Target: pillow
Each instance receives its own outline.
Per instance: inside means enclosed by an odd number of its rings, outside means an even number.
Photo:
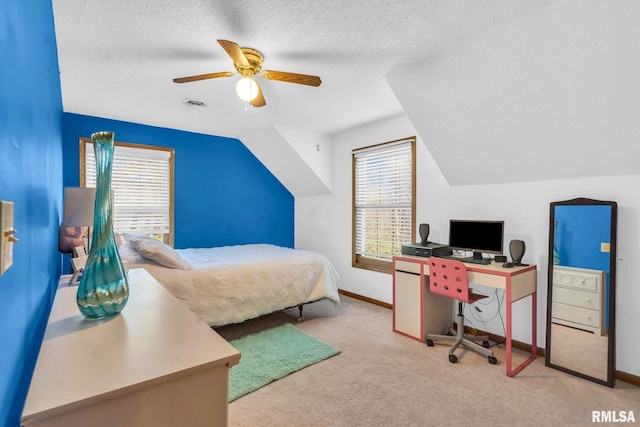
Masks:
[[[122,233],[120,236],[123,241],[123,243],[127,243],[143,239],[154,239],[154,238],[148,235],[132,233]]]
[[[140,255],[130,244],[125,242],[118,247],[118,252],[126,270],[130,269],[130,265],[137,264],[144,264],[148,262],[148,260]]]
[[[171,247],[156,239],[149,236],[133,235],[126,237],[128,244],[134,249],[143,257],[166,267],[177,269],[187,270],[191,269],[191,266],[183,260],[181,256]]]

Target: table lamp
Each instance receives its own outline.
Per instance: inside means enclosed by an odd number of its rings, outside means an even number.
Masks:
[[[74,273],[74,279],[78,279],[78,274],[83,270],[83,261],[86,261],[86,257],[90,246],[90,229],[93,225],[94,217],[95,188],[73,187],[66,187],[64,198],[64,211],[63,222],[60,227],[59,242],[59,252],[72,254],[72,266]]]

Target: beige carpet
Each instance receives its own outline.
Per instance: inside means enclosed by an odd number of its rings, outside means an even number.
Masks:
[[[463,353],[458,364],[448,363],[448,345],[431,347],[392,332],[392,310],[342,296],[342,303],[337,308],[331,302],[323,301],[306,306],[304,312],[306,321],[296,323],[297,308],[240,324],[218,328],[217,332],[228,340],[288,322],[292,323],[310,335],[340,350],[341,354],[288,376],[229,404],[229,426],[535,426],[553,425],[572,426],[592,426],[592,410],[634,411],[636,422],[640,424],[640,388],[618,381],[614,390],[544,366],[544,358],[540,357],[514,378],[505,376],[505,348],[492,347],[499,361],[497,365],[489,365],[485,357],[472,353]],[[525,358],[525,353],[516,351],[515,364]]]

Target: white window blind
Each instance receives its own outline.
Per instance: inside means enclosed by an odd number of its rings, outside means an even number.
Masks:
[[[357,255],[370,259],[391,261],[392,256],[401,254],[401,245],[412,241],[413,207],[413,139],[409,139],[361,150],[354,151],[355,185],[354,207],[355,211],[355,251]]]
[[[115,145],[112,171],[113,209],[113,223],[114,231],[119,233],[128,232],[137,232],[145,234],[170,234],[171,166],[171,151],[148,148],[140,148]],[[86,187],[96,187],[95,153],[92,144],[87,144],[86,151]]]

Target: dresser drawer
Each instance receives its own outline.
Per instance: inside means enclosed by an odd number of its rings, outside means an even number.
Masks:
[[[579,290],[597,293],[601,293],[604,280],[604,272],[596,270],[591,270],[572,267],[554,266],[553,277],[553,285]]]
[[[583,308],[570,305],[553,302],[552,305],[552,314],[553,312],[552,320],[562,320],[595,328],[601,328],[600,315],[601,315],[600,311]]]
[[[553,302],[565,304],[589,309],[594,310],[600,310],[602,306],[601,303],[601,298],[600,294],[596,293],[569,289],[558,286],[554,286],[553,291]]]

